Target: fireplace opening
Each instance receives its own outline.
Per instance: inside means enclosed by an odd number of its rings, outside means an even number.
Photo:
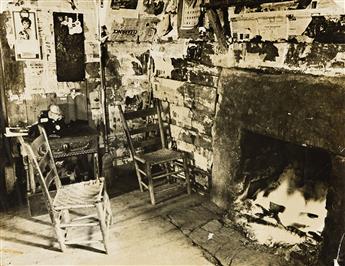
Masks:
[[[322,242],[322,232],[324,228],[327,214],[326,199],[332,168],[332,158],[330,153],[325,150],[298,145],[247,131],[243,131],[241,139],[241,158],[239,170],[235,181],[242,189],[235,203],[236,222],[241,225],[248,237],[262,244],[270,246],[295,246],[295,249],[303,248],[317,250]]]

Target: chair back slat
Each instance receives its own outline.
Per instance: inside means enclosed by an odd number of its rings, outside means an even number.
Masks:
[[[50,171],[46,174],[45,179],[45,183],[48,188],[49,188],[53,181],[54,183],[56,176],[54,169],[50,169]]]
[[[157,100],[154,107],[150,107],[142,110],[126,112],[123,112],[122,107],[118,106],[122,123],[124,129],[131,153],[132,159],[138,150],[151,151],[166,147],[166,140],[161,115],[160,103]]]
[[[133,145],[135,149],[140,148],[144,149],[151,146],[155,146],[156,147],[161,146],[161,139],[160,137],[156,137],[154,138],[150,138],[145,140],[141,140],[133,141]]]
[[[50,157],[49,159],[49,154],[50,153],[46,152],[39,161],[39,166],[42,171],[45,169],[46,169],[46,168],[50,162],[49,163]]]
[[[159,125],[157,124],[150,124],[148,125],[143,127],[131,129],[129,131],[132,136],[138,134],[150,132],[159,130]]]
[[[61,183],[56,167],[49,143],[48,138],[44,129],[41,125],[38,125],[40,135],[30,142],[25,141],[21,141],[24,148],[26,149],[29,159],[34,167],[35,176],[37,176],[39,184],[46,199],[47,206],[50,211],[52,208],[52,198],[51,193],[52,187],[53,185],[55,190],[61,187]]]
[[[39,157],[43,156],[46,151],[44,135],[42,134],[41,134],[31,142],[30,145],[32,148],[34,152],[35,156],[39,158]]]
[[[126,112],[125,111],[124,116],[125,120],[132,120],[137,118],[141,118],[154,115],[156,114],[156,109],[153,107],[149,108],[136,111]]]

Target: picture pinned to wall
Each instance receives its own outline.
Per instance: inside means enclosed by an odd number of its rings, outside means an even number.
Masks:
[[[148,14],[159,15],[163,12],[164,8],[164,4],[165,5],[163,0],[144,0],[143,3],[145,10]]]
[[[200,4],[203,2],[200,0],[185,0],[181,2],[182,6],[182,10],[181,25],[181,29],[189,30],[196,26],[198,23],[199,17],[201,13],[200,10]]]
[[[138,0],[111,0],[111,8],[114,9],[136,9],[138,4]]]
[[[83,23],[83,14],[77,13],[71,13],[53,12],[54,28],[55,46],[57,79],[59,82],[72,81],[81,81],[85,80],[85,51]]]
[[[202,4],[202,0],[179,0],[178,7],[178,26],[179,36],[182,38],[192,38],[198,35],[198,31],[197,27],[200,21],[201,17],[201,10],[200,5]]]
[[[120,23],[114,21],[112,25],[112,31],[110,36],[110,40],[113,41],[117,42],[128,41],[137,41],[138,37],[137,38],[138,34],[139,20],[136,18],[123,18],[123,21]]]
[[[40,45],[38,36],[37,21],[37,16],[36,12],[24,9],[20,11],[13,11],[13,26],[15,34],[15,55],[17,61],[24,60],[39,60],[41,57]]]

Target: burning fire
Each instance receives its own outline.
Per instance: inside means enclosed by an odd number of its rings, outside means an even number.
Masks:
[[[287,167],[274,185],[276,189],[267,188],[271,192],[263,191],[258,192],[255,200],[247,199],[243,201],[240,196],[236,203],[237,214],[236,222],[241,224],[245,229],[251,239],[258,241],[258,243],[273,246],[277,244],[298,244],[306,241],[312,244],[316,244],[322,240],[321,234],[324,227],[324,221],[327,214],[326,205],[326,186],[322,182],[316,181],[312,186],[305,184],[302,186],[296,187],[299,177],[295,174],[295,170],[291,167]],[[310,197],[310,192],[312,192],[313,197]]]

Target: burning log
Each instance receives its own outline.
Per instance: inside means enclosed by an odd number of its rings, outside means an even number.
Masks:
[[[291,225],[286,227],[287,230],[292,232],[296,234],[301,237],[306,237],[307,235],[307,234],[294,226]]]
[[[308,235],[309,233],[316,241],[321,242],[323,239],[321,235],[317,233],[312,231],[308,231]]]

